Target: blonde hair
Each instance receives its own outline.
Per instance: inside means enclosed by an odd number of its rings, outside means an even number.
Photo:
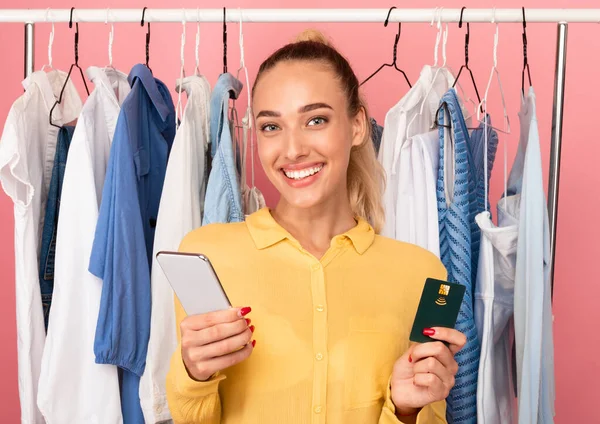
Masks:
[[[313,29],[308,29],[299,34],[295,41],[282,47],[266,59],[261,65],[254,83],[253,94],[257,83],[263,73],[282,61],[302,60],[323,62],[333,70],[341,84],[348,101],[348,114],[353,117],[360,113],[364,113],[367,130],[365,136],[360,145],[352,147],[347,174],[347,181],[348,195],[353,213],[369,221],[377,233],[381,231],[385,220],[382,197],[385,183],[385,173],[377,159],[371,137],[371,127],[367,106],[359,92],[359,82],[347,59],[338,52],[321,32]]]

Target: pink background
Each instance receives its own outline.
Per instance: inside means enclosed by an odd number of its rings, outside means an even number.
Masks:
[[[598,261],[600,226],[592,224],[600,209],[600,179],[594,155],[600,155],[595,105],[600,94],[600,80],[594,59],[600,51],[600,24],[572,24],[569,29],[568,61],[557,246],[554,301],[557,399],[557,423],[587,422],[596,415],[600,367],[597,352],[599,347],[596,326],[600,319],[596,293],[597,276],[593,262]],[[19,421],[16,351],[14,265],[12,203],[3,193],[0,198],[0,339],[5,348],[0,351],[0,396],[2,407],[2,422],[15,423]],[[389,61],[396,25],[368,24],[323,24],[311,25],[325,32],[349,59],[361,81],[384,61]],[[491,186],[491,200],[495,203],[503,191],[503,143],[507,143],[509,162],[514,156],[518,139],[518,110],[522,59],[521,24],[502,24],[500,28],[499,65],[513,130],[510,136],[502,136]],[[528,28],[530,65],[537,96],[544,174],[547,179],[551,123],[556,31],[555,24],[530,24]],[[0,119],[4,120],[13,101],[22,93],[23,57],[23,26],[19,24],[0,24],[0,37],[2,49]],[[244,25],[246,62],[251,76],[255,74],[261,61],[272,51],[294,37],[306,24],[249,24]],[[155,75],[172,87],[179,74],[180,23],[174,24],[153,24],[150,63]],[[397,59],[412,82],[416,81],[423,64],[432,64],[435,29],[426,24],[404,24]],[[387,111],[408,89],[401,76],[388,69],[365,85],[365,94],[373,116],[382,124]],[[0,8],[20,6],[30,8],[109,7],[134,8],[151,7],[197,7],[201,3],[189,1],[169,2],[149,0],[145,3],[129,0],[102,2],[93,1],[27,0],[17,3],[2,0]],[[135,24],[116,24],[115,29],[114,66],[126,72],[136,63],[144,60],[144,29]],[[471,63],[480,92],[484,92],[492,63],[493,26],[488,24],[471,25]],[[108,63],[107,44],[109,27],[103,24],[81,24],[80,64],[104,66]],[[221,24],[202,24],[201,29],[201,69],[213,85],[222,69]],[[286,2],[270,0],[240,1],[226,3],[227,7],[365,7],[364,1],[352,0]],[[53,54],[55,67],[67,70],[73,58],[73,34],[66,24],[57,24]],[[463,61],[464,30],[451,24],[448,45],[448,63],[456,72]],[[47,62],[47,46],[50,24],[37,24],[36,29],[35,57],[36,71]],[[597,0],[530,0],[525,7],[599,7]],[[474,7],[521,7],[523,3],[511,0],[496,3],[486,0],[462,2],[448,0],[442,4],[447,8]],[[229,24],[228,64],[234,74],[239,65],[238,24]],[[186,70],[193,73],[196,23],[187,25]],[[494,85],[489,101],[495,123],[501,123],[501,102]],[[268,203],[276,202],[276,196],[259,169],[256,183],[265,193]],[[402,2],[403,7],[433,8],[441,4],[431,0]],[[370,0],[368,7],[387,8],[390,2]],[[221,2],[206,0],[201,7],[223,7]],[[461,77],[464,87],[470,87],[466,80]]]

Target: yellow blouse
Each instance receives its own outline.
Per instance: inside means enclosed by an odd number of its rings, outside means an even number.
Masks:
[[[233,305],[253,307],[249,317],[255,327],[256,348],[247,360],[218,374],[206,382],[198,382],[190,378],[183,363],[180,346],[173,356],[167,380],[168,403],[175,423],[216,424],[389,424],[402,422],[395,415],[389,385],[393,364],[409,348],[409,334],[426,277],[446,279],[446,270],[437,257],[424,249],[377,235],[366,221],[360,219],[353,229],[332,239],[330,247],[320,261],[310,254],[272,218],[269,210],[265,208],[249,216],[245,222],[233,224],[214,224],[199,228],[186,236],[180,246],[180,251],[204,254],[210,259]],[[422,408],[416,423],[445,423],[445,402],[441,401]],[[178,323],[186,316],[181,305],[176,301]]]

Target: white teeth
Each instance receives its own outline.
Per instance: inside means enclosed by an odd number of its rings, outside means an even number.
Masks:
[[[313,175],[320,171],[323,167],[323,165],[319,165],[319,166],[311,168],[298,171],[293,170],[287,171],[289,170],[283,170],[284,174],[289,178],[296,180],[300,180]]]

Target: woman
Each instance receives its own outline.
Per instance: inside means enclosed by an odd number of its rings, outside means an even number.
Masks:
[[[194,231],[184,238],[180,251],[204,253],[212,262],[232,302],[248,306],[188,318],[177,301],[180,346],[173,356],[167,383],[169,404],[175,423],[301,424],[306,423],[445,423],[445,398],[453,384],[458,366],[453,356],[465,344],[465,337],[454,329],[436,328],[425,331],[440,342],[410,345],[408,338],[424,282],[429,277],[444,279],[447,273],[438,258],[421,248],[375,235],[383,224],[382,194],[383,174],[372,147],[366,107],[359,97],[358,81],[349,63],[317,33],[307,31],[299,40],[276,51],[261,65],[252,91],[260,160],[267,175],[282,197],[274,210],[261,209],[242,223],[209,225]]]

